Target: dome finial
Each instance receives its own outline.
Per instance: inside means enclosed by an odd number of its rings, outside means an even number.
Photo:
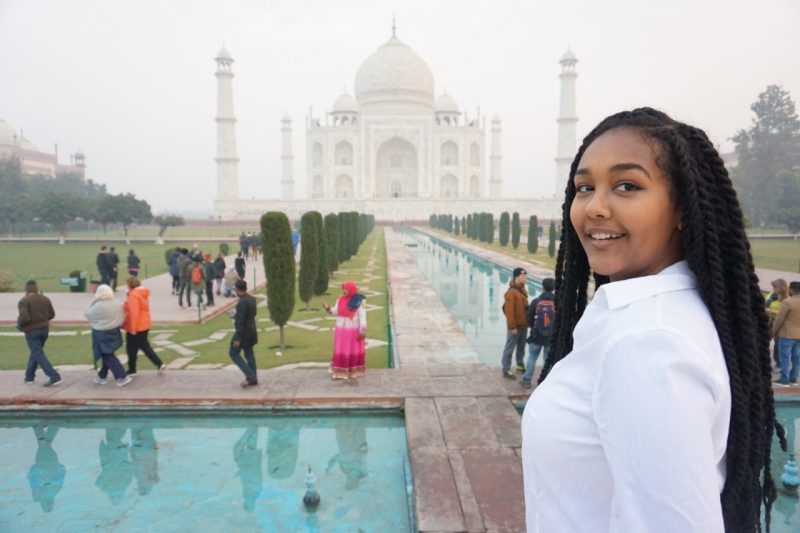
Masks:
[[[392,28],[392,37],[395,38],[396,36],[396,19],[394,14],[393,13]]]

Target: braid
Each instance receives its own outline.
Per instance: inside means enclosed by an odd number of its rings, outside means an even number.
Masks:
[[[609,116],[585,138],[572,164],[562,212],[562,237],[556,265],[556,317],[549,355],[540,378],[541,384],[554,364],[572,351],[572,333],[586,306],[590,267],[570,218],[570,209],[576,193],[573,178],[584,152],[597,137],[614,128],[632,128],[658,144],[657,162],[671,179],[674,199],[681,212],[682,227],[681,242],[683,256],[697,279],[699,292],[714,322],[729,374],[732,405],[726,454],[727,476],[721,499],[726,531],[738,533],[761,531],[760,508],[764,506],[766,531],[770,529],[770,510],[778,494],[770,470],[770,449],[773,433],[777,434],[782,449],[786,450],[785,432],[776,419],[771,379],[770,335],[763,297],[760,291],[737,197],[724,164],[705,133],[701,130],[675,121],[663,113],[648,107]],[[596,289],[608,282],[608,278],[594,274]]]

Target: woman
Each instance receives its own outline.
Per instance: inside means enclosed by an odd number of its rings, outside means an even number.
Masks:
[[[149,290],[141,286],[141,282],[137,277],[128,277],[127,284],[129,291],[124,306],[124,320],[122,327],[126,332],[126,349],[128,357],[128,374],[135,377],[137,373],[137,358],[140,348],[149,360],[156,366],[160,375],[167,367],[149,344],[148,335],[151,324],[151,318],[149,304]]]
[[[221,289],[226,268],[225,260],[221,251],[213,262],[216,282],[216,294],[221,296]]]
[[[343,379],[356,378],[365,374],[365,342],[367,326],[363,295],[358,294],[356,283],[348,281],[342,284],[342,294],[334,307],[324,304],[322,305],[328,313],[337,316],[334,334],[334,344],[333,357],[330,368],[333,379]]]
[[[550,355],[522,417],[522,448],[528,532],[571,531],[644,531],[749,532],[760,530],[760,508],[764,504],[766,525],[777,492],[769,470],[771,437],[775,430],[783,447],[787,444],[775,416],[769,357],[769,330],[736,195],[721,158],[703,131],[678,122],[658,111],[646,108],[609,116],[587,136],[572,163],[563,210],[563,231],[556,267],[556,317]],[[595,295],[587,306],[589,275],[594,277]]]
[[[129,254],[127,258],[127,265],[128,271],[130,276],[137,277],[140,269],[140,260],[135,253],[133,249],[129,249]]]
[[[94,299],[84,314],[92,329],[92,348],[95,359],[102,359],[101,369],[93,380],[95,384],[103,385],[107,383],[107,376],[110,369],[114,376],[117,386],[121,387],[129,384],[132,380],[127,374],[114,352],[122,346],[120,327],[124,319],[123,305],[114,299],[114,290],[108,285],[102,284],[96,290]]]
[[[766,300],[766,308],[769,321],[770,330],[774,321],[777,316],[780,309],[781,302],[789,297],[789,288],[787,283],[784,279],[780,278],[771,282],[772,292]],[[780,368],[780,355],[777,339],[773,344],[773,359],[777,368]]]

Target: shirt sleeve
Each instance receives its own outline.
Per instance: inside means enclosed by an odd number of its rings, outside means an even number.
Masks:
[[[331,306],[330,311],[331,315],[336,316],[338,316],[338,307],[339,299],[338,297],[333,306]]]
[[[712,430],[717,414],[717,400],[722,385],[714,376],[714,369],[708,356],[692,346],[680,333],[660,328],[630,335],[608,345],[602,359],[593,395],[593,408],[603,448],[614,483],[609,531],[661,532],[666,531],[697,532],[724,532],[720,497],[722,481],[717,468],[721,451],[714,449]]]
[[[362,300],[357,311],[358,318],[359,322],[359,332],[365,336],[367,329],[367,319],[365,305],[365,300]]]
[[[779,311],[773,323],[772,328],[772,336],[777,337],[780,330],[789,312],[789,305],[788,298],[781,303]]]

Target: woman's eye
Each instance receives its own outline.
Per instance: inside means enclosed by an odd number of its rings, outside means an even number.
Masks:
[[[576,185],[576,192],[578,193],[582,193],[589,192],[592,190],[592,186],[587,184],[578,184],[580,185]]]
[[[622,183],[616,186],[615,189],[622,192],[631,192],[636,191],[641,189],[642,188],[637,185],[632,183],[625,182],[627,183]]]

